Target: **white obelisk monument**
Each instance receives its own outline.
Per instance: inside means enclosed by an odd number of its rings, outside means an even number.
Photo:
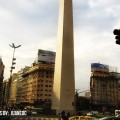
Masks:
[[[58,33],[57,47],[55,65],[54,79],[53,88],[52,105],[52,109],[56,111],[56,115],[57,114],[62,111],[68,112],[74,111],[75,106],[73,106],[74,99],[75,95],[75,86],[74,69],[74,48],[73,31],[73,15],[72,0],[60,0],[59,20]]]

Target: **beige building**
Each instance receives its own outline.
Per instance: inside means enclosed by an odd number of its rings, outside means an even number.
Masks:
[[[3,102],[5,108],[7,103],[8,90],[8,81],[10,80],[7,79],[3,81]]]
[[[4,76],[3,78],[4,72],[4,68],[5,68],[1,58],[0,59],[0,109],[2,107],[3,97],[3,82]]]
[[[14,106],[15,102],[16,104],[16,99],[17,87],[17,83],[18,75],[19,74],[15,73],[11,76],[11,82],[10,89],[10,93],[8,90],[8,85],[9,81],[8,83],[9,79],[4,80],[3,87],[3,93],[4,99],[3,97],[4,103],[4,107],[7,108],[5,107],[10,107]],[[9,93],[9,100],[8,97],[8,91]]]
[[[14,105],[16,102],[16,98],[17,88],[18,74],[16,73],[14,73],[11,78],[12,78],[10,89],[10,94],[8,102],[10,106],[14,106]]]
[[[53,85],[53,80],[55,57],[55,52],[44,50],[39,49],[38,51],[38,55],[36,60],[32,65],[31,67],[27,66],[26,66],[16,73],[13,74],[11,78],[12,79],[10,87],[9,101],[7,98],[8,96],[8,80],[5,80],[4,83],[3,93],[4,95],[4,103],[6,103],[5,107],[13,107],[14,105],[27,106],[31,107],[29,106],[45,107],[51,107],[51,100]]]
[[[32,67],[27,70],[26,72],[22,73],[22,78],[19,80],[17,90],[18,88],[17,97],[17,104],[21,104],[25,106],[33,106],[37,105],[37,107],[41,107],[46,106],[47,108],[47,104],[51,103],[51,98],[53,86],[53,81],[54,67],[54,63],[49,63],[41,62],[37,62],[39,63],[34,63]],[[41,106],[38,106],[39,105]]]
[[[102,72],[93,72],[91,75],[90,85],[91,93],[91,103],[96,106],[100,106],[98,107],[102,109],[100,110],[106,111],[113,110],[119,107],[120,107],[120,93],[118,81],[120,80],[120,74],[116,72],[110,72],[106,73]]]
[[[91,96],[91,92],[90,91],[86,91],[85,93],[85,97],[88,98],[92,97]]]
[[[23,74],[24,74],[31,68],[28,66],[26,66],[19,71],[18,72],[18,77],[17,81],[18,79],[17,83],[17,87],[16,100],[16,104],[20,103],[19,102],[19,99],[21,95],[21,91],[22,87],[21,87],[23,79],[24,81]]]

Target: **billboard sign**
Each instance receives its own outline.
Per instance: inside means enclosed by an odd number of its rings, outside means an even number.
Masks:
[[[109,71],[109,66],[104,64],[96,63],[92,63],[91,66],[91,72],[104,72],[108,73]]]
[[[39,49],[38,52],[38,61],[41,61],[51,63],[55,63],[55,52],[44,50]]]

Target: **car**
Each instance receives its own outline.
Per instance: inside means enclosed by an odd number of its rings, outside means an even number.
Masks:
[[[97,118],[89,116],[83,116],[88,119],[86,120],[99,120]]]
[[[74,117],[70,117],[69,120],[99,120],[97,118],[89,116],[72,116]]]
[[[120,120],[120,117],[110,116],[112,117],[105,117],[98,119],[101,120]]]

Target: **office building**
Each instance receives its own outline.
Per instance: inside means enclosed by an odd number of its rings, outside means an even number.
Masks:
[[[112,71],[110,66],[98,63],[93,63],[92,65],[92,69],[90,70],[92,70],[90,82],[91,98],[91,103],[94,107],[98,108],[102,111],[108,111],[112,110],[111,111],[118,108],[119,106],[120,108],[120,92],[119,85],[120,77],[120,73],[116,73],[118,72],[114,71],[115,69]]]
[[[19,89],[17,96],[17,104],[21,104],[27,107],[27,106],[31,107],[35,107],[36,104],[38,108],[39,107],[50,107],[49,105],[51,105],[51,100],[53,85],[53,80],[54,68],[54,64],[51,64],[39,62],[38,64],[34,63],[32,67],[22,75],[23,77],[23,78],[19,84],[18,91]],[[48,106],[47,105],[48,102]]]
[[[19,105],[24,105],[24,107],[29,107],[27,108],[35,107],[50,108],[51,106],[51,101],[53,86],[54,66],[55,60],[55,52],[50,51],[46,50],[43,50],[39,49],[37,58],[34,63],[33,63],[31,67],[27,67],[26,69],[19,71],[18,85],[17,90],[17,99],[16,103]]]

